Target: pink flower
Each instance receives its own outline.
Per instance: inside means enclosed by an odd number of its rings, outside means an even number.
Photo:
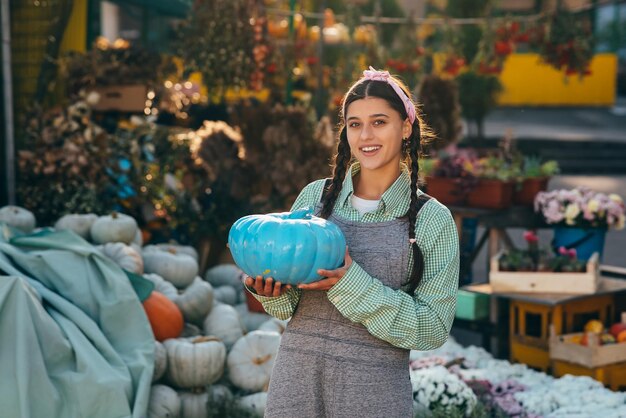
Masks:
[[[570,259],[576,259],[577,257],[577,252],[575,248],[574,248],[567,250],[567,254]]]
[[[534,243],[538,242],[539,239],[537,235],[532,231],[526,231],[523,236],[525,240],[529,243]]]
[[[568,251],[564,246],[560,246],[562,247],[559,247],[558,251],[560,255],[566,256],[568,255]]]

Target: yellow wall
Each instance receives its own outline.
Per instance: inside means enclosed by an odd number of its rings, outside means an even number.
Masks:
[[[505,106],[529,105],[534,106],[577,106],[581,105],[590,106],[610,106],[615,103],[616,89],[617,59],[615,54],[596,54],[591,63],[591,70],[592,74],[581,79],[577,75],[567,76],[547,65],[539,62],[539,56],[535,54],[512,54],[507,59],[500,77],[504,90],[499,98],[499,104]]]
[[[73,3],[73,8],[60,48],[60,56],[64,52],[70,51],[70,50],[82,52],[86,51],[87,29],[87,16],[88,0],[75,0]]]

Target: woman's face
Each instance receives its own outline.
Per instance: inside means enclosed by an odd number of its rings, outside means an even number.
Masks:
[[[390,106],[386,100],[374,96],[354,101],[349,106],[346,113],[346,125],[348,142],[352,153],[359,162],[362,170],[397,169],[402,157],[402,139],[408,137],[411,133],[411,126],[408,120],[402,120],[400,114]]]

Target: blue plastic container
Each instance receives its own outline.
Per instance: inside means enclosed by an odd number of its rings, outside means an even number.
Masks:
[[[560,247],[564,247],[568,249],[572,248],[576,249],[578,259],[583,260],[588,260],[594,252],[598,252],[600,261],[602,258],[606,233],[606,229],[598,228],[592,228],[588,229],[567,227],[554,227],[554,235],[553,246],[556,252]]]

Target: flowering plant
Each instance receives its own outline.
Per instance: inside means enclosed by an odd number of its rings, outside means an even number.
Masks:
[[[541,213],[548,224],[586,228],[611,228],[619,230],[624,228],[626,219],[626,209],[622,198],[616,194],[608,194],[596,192],[586,187],[580,187],[571,190],[563,189],[537,193],[534,203],[535,212]]]
[[[585,272],[587,263],[577,258],[577,253],[575,249],[568,249],[561,247],[556,250],[556,254],[552,254],[551,250],[544,248],[540,248],[538,244],[538,237],[534,231],[525,231],[524,238],[527,243],[527,249],[513,249],[509,250],[502,255],[498,261],[500,271],[540,271],[563,272]]]
[[[441,365],[436,366],[411,370],[410,374],[413,389],[414,401],[417,410],[434,411],[444,410],[452,414],[457,413],[463,414],[469,416],[477,403],[477,397],[469,386],[460,378]]]

